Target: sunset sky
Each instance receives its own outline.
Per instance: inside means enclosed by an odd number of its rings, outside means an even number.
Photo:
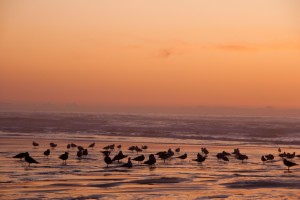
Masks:
[[[112,0],[68,1],[50,0],[46,1],[34,0],[15,1],[3,0],[0,4],[0,103],[25,104],[74,104],[90,106],[143,107],[185,107],[210,106],[255,108],[259,107],[290,108],[300,108],[300,0],[253,0],[249,1],[233,0],[224,1],[220,0],[186,0],[182,1],[176,0],[128,0],[116,1]]]

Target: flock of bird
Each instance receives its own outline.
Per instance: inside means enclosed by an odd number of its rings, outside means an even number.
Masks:
[[[180,148],[175,149],[174,153],[170,147],[167,151],[161,151],[154,154],[150,154],[148,160],[145,161],[145,155],[138,155],[139,153],[147,150],[148,146],[143,146],[140,148],[137,146],[132,146],[127,149],[132,152],[136,152],[137,156],[132,159],[126,155],[124,155],[121,149],[123,147],[120,145],[116,146],[113,144],[105,146],[101,152],[104,157],[104,161],[107,167],[114,162],[118,163],[125,158],[128,158],[127,163],[120,165],[122,167],[132,168],[134,166],[131,160],[136,161],[138,165],[142,164],[151,166],[155,165],[157,158],[163,160],[164,163],[174,157],[178,159],[184,160],[189,156],[186,154],[178,155],[180,152]],[[248,160],[248,155],[242,154],[238,148],[237,148],[231,153],[224,151],[216,154],[216,158],[225,162],[229,162],[229,157],[233,157],[238,160],[245,161],[243,160]],[[297,163],[290,161],[296,157],[300,158],[300,155],[296,155],[296,152],[291,153],[281,152],[281,149],[279,147],[278,152],[279,152],[278,156],[282,159],[283,163],[288,169],[289,172],[291,167],[299,164],[295,164]],[[79,158],[84,157],[88,155],[88,149],[76,144],[72,143],[67,145],[67,149],[73,148],[71,149],[77,148],[77,157]],[[13,158],[17,158],[24,159],[29,165],[35,163],[40,163],[30,156],[28,152],[23,152],[14,156]],[[191,160],[199,163],[203,163],[208,156],[209,152],[204,146],[198,154],[197,153],[197,158]],[[261,160],[264,164],[274,160],[275,156],[271,154],[261,156]],[[69,153],[67,150],[66,152],[58,157],[58,158],[62,160],[65,165],[69,157]],[[52,150],[48,149],[43,153],[47,159]],[[115,150],[115,147],[120,151],[113,157],[110,157],[112,152]],[[53,150],[58,145],[52,142],[51,141],[50,146]],[[34,141],[32,142],[33,147],[39,147],[39,144]],[[96,143],[93,143],[88,146],[88,148],[94,148]],[[178,154],[175,157],[175,152]]]

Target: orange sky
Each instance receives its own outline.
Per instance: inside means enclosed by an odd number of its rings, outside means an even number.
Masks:
[[[208,1],[194,0],[180,1],[175,0],[153,1],[130,0],[130,1],[97,0],[85,1],[49,1],[32,0],[18,1],[2,0],[0,4],[0,102],[21,103],[45,103],[62,104],[75,103],[84,105],[137,106],[222,106],[245,107],[263,107],[268,106],[284,108],[300,108],[300,4],[298,0],[258,0],[244,1],[236,0],[222,1],[212,0]]]

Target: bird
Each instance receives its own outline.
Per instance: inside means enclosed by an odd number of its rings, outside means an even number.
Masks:
[[[263,156],[262,155],[261,160],[263,163],[263,164],[268,160]]]
[[[143,150],[147,150],[149,148],[147,147],[149,146],[145,145],[141,147]]]
[[[50,143],[50,147],[54,148],[57,147],[57,144],[56,144],[52,142]]]
[[[71,147],[73,148],[77,147],[77,145],[73,143],[71,143]]]
[[[137,153],[138,155],[138,153],[144,151],[137,146],[135,146],[135,150]]]
[[[274,160],[274,155],[270,154],[266,155],[265,156],[266,160]]]
[[[202,157],[197,157],[197,159],[193,159],[193,161],[195,161],[201,163],[205,161],[206,160],[206,156]]]
[[[119,161],[123,159],[129,155],[125,155],[121,152],[123,151],[118,151],[120,152],[116,155],[114,157],[112,160],[112,161],[116,161],[117,160],[119,164]]]
[[[26,154],[25,156],[25,160],[28,164],[29,162],[29,167],[30,165],[31,164],[34,163],[38,164],[39,162],[36,161],[36,160],[29,156],[29,154]]]
[[[216,156],[218,160],[229,161],[228,156],[227,158],[228,153],[224,151],[222,153],[218,153]]]
[[[182,160],[186,159],[187,158],[187,154],[186,153],[182,155],[177,157],[178,158]]]
[[[289,159],[293,159],[295,156],[295,152],[292,153],[294,154],[287,153],[286,157]]]
[[[100,151],[103,155],[104,156],[108,156],[112,153],[111,152],[106,150],[107,151]]]
[[[134,151],[136,147],[134,146],[132,146],[127,149],[133,152]]]
[[[149,157],[149,159],[142,164],[144,164],[152,166],[156,163],[156,159],[154,155],[155,154],[150,154]]]
[[[81,146],[77,146],[77,149],[81,151],[85,150],[83,149],[85,148]]]
[[[67,146],[67,149],[70,149],[71,147],[71,145],[69,143]]]
[[[242,164],[243,162],[243,161],[248,159],[248,156],[243,154],[241,154],[237,156],[236,159],[241,160],[242,160]]]
[[[132,161],[131,163],[131,159],[132,158],[128,157],[128,162],[122,165],[122,167],[132,168],[133,166]]]
[[[283,161],[284,165],[288,167],[288,172],[289,170],[289,168],[294,166],[297,165],[299,165],[295,163],[287,160],[285,158]]]
[[[50,154],[50,149],[48,149],[43,153],[48,159],[48,157]]]
[[[38,147],[40,145],[34,141],[33,140],[32,144],[34,147]]]
[[[108,145],[102,148],[105,150],[109,150],[110,149],[110,145]]]
[[[77,155],[78,158],[81,158],[83,155],[83,151],[82,150],[78,150]]]
[[[279,157],[283,158],[287,157],[287,155],[285,151],[284,153],[280,153],[279,156]]]
[[[138,161],[138,166],[140,163],[140,162],[144,161],[145,158],[144,155],[139,155],[141,156],[138,156],[132,159],[132,160],[137,161]]]
[[[94,148],[95,146],[95,142],[93,143],[88,146],[90,148]]]
[[[223,161],[227,161],[228,162],[229,161],[228,157],[224,155],[222,158]]]
[[[23,157],[24,159],[26,155],[30,155],[29,154],[28,152],[23,152],[18,154],[12,157],[15,158],[20,158],[21,161]]]
[[[68,158],[68,154],[70,153],[66,152],[58,157],[60,158],[59,159],[63,160],[63,161],[66,165],[66,161]]]
[[[82,152],[83,156],[87,156],[88,154],[88,150],[86,149],[85,148]]]
[[[114,150],[115,146],[115,144],[111,144],[113,145],[109,145],[109,149],[112,150]]]
[[[281,148],[278,148],[278,152],[281,152]]]
[[[205,154],[207,155],[209,152],[206,148],[201,148],[201,151]]]
[[[179,153],[181,149],[180,148],[176,148],[175,151],[177,153]]]
[[[122,145],[118,145],[117,148],[120,149],[122,148]]]
[[[104,161],[107,165],[107,168],[109,164],[112,164],[112,159],[108,156],[110,155],[106,155],[104,159]]]

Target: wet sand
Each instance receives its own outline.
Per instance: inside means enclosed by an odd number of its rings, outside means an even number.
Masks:
[[[300,199],[300,166],[294,166],[289,174],[278,155],[277,145],[265,145],[261,144],[217,141],[183,140],[160,138],[136,138],[99,136],[92,138],[62,138],[41,137],[35,138],[31,135],[26,137],[18,136],[1,136],[0,141],[0,199]],[[168,149],[181,147],[181,152],[175,156],[187,153],[189,157],[183,161],[174,158],[165,163],[161,160],[157,160],[155,167],[139,166],[134,161],[134,167],[130,169],[120,167],[121,163],[114,163],[107,169],[100,152],[105,145],[114,144],[121,144],[124,154],[133,158],[138,155],[126,149],[132,145],[148,145],[149,149],[143,152],[147,159],[149,154]],[[67,150],[66,145],[71,142],[86,147],[92,142],[96,142],[95,148],[89,150],[89,155],[85,158],[77,159],[76,155],[77,149],[69,149],[70,155],[66,166],[58,157]],[[218,152],[225,151],[232,152],[234,148],[240,148],[241,152],[248,155],[249,159],[243,163],[229,155],[230,162],[226,163],[218,160],[215,156]],[[18,153],[27,151],[40,163],[28,167],[28,164],[12,157]],[[192,161],[200,151],[201,147],[206,147],[210,152],[206,161],[202,165]],[[280,146],[283,151],[300,153],[300,145]],[[270,154],[275,154],[275,161],[263,164],[260,160],[261,155]],[[48,159],[43,156],[43,152],[48,148],[52,149]],[[59,145],[54,150],[49,147],[49,142],[54,142]],[[41,145],[37,148],[32,148],[32,139]],[[294,158],[293,161],[300,164],[300,158]],[[118,152],[117,148],[112,152],[112,156]]]

